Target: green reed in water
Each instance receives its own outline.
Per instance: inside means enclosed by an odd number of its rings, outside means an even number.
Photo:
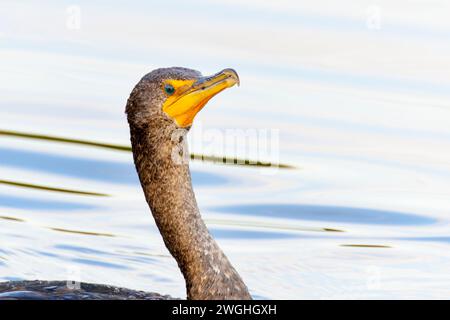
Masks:
[[[126,145],[122,145],[98,142],[85,140],[68,138],[37,134],[6,130],[0,130],[0,135],[31,139],[43,140],[48,141],[84,145],[115,150],[131,152],[131,147]],[[242,165],[246,166],[265,167],[269,167],[285,169],[295,169],[295,167],[287,164],[276,164],[268,162],[254,161],[247,159],[233,158],[196,154],[192,153],[189,157],[193,160],[198,160],[220,164]]]
[[[108,194],[93,192],[82,191],[62,188],[52,187],[33,184],[21,182],[6,180],[0,180],[0,184],[26,188],[57,192],[84,195],[94,196],[105,197],[109,196]]]

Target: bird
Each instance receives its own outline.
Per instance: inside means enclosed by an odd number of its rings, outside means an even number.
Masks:
[[[182,67],[157,68],[143,76],[133,89],[127,101],[125,112],[129,126],[134,163],[145,198],[166,247],[176,261],[185,280],[187,300],[251,300],[252,297],[242,278],[212,236],[201,216],[192,185],[188,153],[187,135],[194,122],[194,118],[213,97],[224,90],[240,84],[239,76],[234,69],[228,68],[209,76],[203,76],[199,71]],[[118,299],[130,297],[145,299],[164,299],[170,297],[157,294],[150,294],[102,285],[81,284],[80,295],[75,295],[64,287],[65,282],[43,281],[18,281],[0,285],[0,298],[13,299],[27,298],[34,299],[52,298],[85,299]]]

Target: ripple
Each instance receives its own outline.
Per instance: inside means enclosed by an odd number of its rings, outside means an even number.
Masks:
[[[166,258],[172,258],[172,256],[167,254],[148,253],[144,252],[135,251],[131,254],[147,256],[151,257]]]
[[[52,154],[27,150],[21,150],[9,148],[0,148],[0,157],[2,160],[2,166],[8,166],[21,168],[29,170],[38,171],[66,176],[98,181],[126,184],[138,184],[138,179],[134,168],[131,164],[125,163],[102,160],[86,159],[86,158]]]
[[[46,251],[39,250],[35,250],[35,253],[39,255],[45,256],[46,257],[55,258],[59,258],[61,257],[57,254]]]
[[[198,186],[207,185],[223,185],[230,182],[232,180],[228,178],[227,177],[216,174],[210,173],[208,172],[196,171],[191,170],[192,182],[195,185],[200,185]]]
[[[54,246],[55,249],[58,249],[67,251],[71,251],[79,253],[91,254],[98,255],[107,255],[107,253],[102,251],[84,247],[73,245],[59,244]]]
[[[331,206],[311,205],[289,204],[272,204],[262,205],[257,204],[253,205],[237,205],[214,207],[209,209],[219,212],[256,216],[294,219],[303,220],[348,223],[382,225],[428,225],[437,222],[432,218],[409,213],[374,209],[351,207]]]
[[[228,226],[238,226],[259,228],[274,229],[289,231],[300,231],[323,232],[341,232],[339,233],[345,232],[345,230],[330,228],[313,227],[297,226],[290,224],[286,224],[272,223],[265,221],[244,221],[240,220],[220,219],[205,219],[206,224],[212,224]]]
[[[450,243],[450,237],[448,236],[436,236],[434,237],[414,237],[402,238],[398,238],[398,240],[416,241],[423,242],[421,241],[428,242],[439,242]]]
[[[58,244],[53,247],[54,249],[74,252],[78,254],[80,253],[89,255],[98,256],[104,256],[116,259],[116,258],[120,258],[129,261],[142,263],[147,264],[153,263],[156,261],[155,257],[149,255],[143,256],[138,254],[138,255],[131,253],[111,253],[81,246],[64,244]]]
[[[89,259],[83,258],[74,258],[76,259],[71,259],[71,261],[82,264],[102,267],[115,269],[130,270],[131,268],[127,266],[114,263],[96,260]]]
[[[108,149],[131,152],[131,146],[127,145],[114,144],[70,138],[37,134],[7,130],[0,130],[0,135],[10,136],[11,137],[40,140],[64,143],[75,144]],[[236,165],[279,168],[282,169],[295,169],[295,167],[291,165],[275,163],[238,158],[232,158],[198,154],[190,154],[190,158],[193,160],[197,160],[219,164]]]
[[[301,237],[299,235],[286,233],[265,231],[243,230],[236,230],[220,229],[210,228],[211,232],[215,238],[238,239],[280,239],[297,238]]]
[[[90,210],[98,207],[95,206],[81,203],[48,200],[40,199],[23,197],[7,195],[0,194],[0,206],[18,209],[38,210],[55,211],[64,210],[68,211],[73,210]]]
[[[0,219],[5,220],[19,222],[25,222],[25,220],[18,218],[7,216],[0,216]]]
[[[124,184],[139,185],[139,180],[130,156],[130,163],[113,161],[90,159],[79,157],[66,156],[26,150],[21,150],[10,148],[0,148],[0,153],[1,165],[48,173],[97,181],[119,184]],[[200,185],[220,185],[229,181],[229,179],[217,174],[192,170],[192,179],[195,184]],[[52,188],[56,190],[61,188]]]
[[[114,237],[116,236],[113,234],[106,233],[92,232],[88,231],[72,230],[67,229],[50,227],[51,230],[59,232],[69,233],[81,235],[97,236]]]
[[[361,244],[342,244],[339,246],[344,247],[348,247],[365,248],[392,248],[391,246],[385,245],[379,245]]]
[[[0,184],[4,184],[6,185],[24,188],[34,189],[48,191],[66,193],[81,195],[98,196],[105,197],[110,195],[108,195],[103,193],[91,192],[75,190],[63,188],[59,188],[46,186],[15,181],[5,180],[0,180]]]

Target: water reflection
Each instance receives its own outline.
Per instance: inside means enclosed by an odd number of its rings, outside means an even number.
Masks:
[[[114,237],[116,236],[114,234],[106,233],[93,232],[78,230],[72,230],[60,228],[56,228],[52,227],[48,229],[50,229],[54,231],[72,234],[95,236]]]
[[[25,220],[19,218],[8,216],[0,216],[0,219],[11,221],[20,222],[25,222]]]
[[[115,150],[131,152],[131,146],[98,142],[71,138],[66,138],[62,137],[37,134],[7,130],[0,130],[0,135],[22,138],[48,141],[81,145]],[[208,155],[191,153],[189,157],[193,160],[198,160],[220,164],[265,167],[274,167],[282,169],[294,169],[294,166],[280,163],[275,163],[260,161],[253,161],[249,159],[244,159],[235,157],[233,158],[224,157]]]
[[[76,245],[60,244],[54,246],[55,249],[60,250],[69,251],[79,253],[89,254],[100,255],[106,255],[109,253],[102,251],[93,249]]]
[[[40,185],[21,182],[8,180],[0,180],[0,184],[17,187],[24,188],[35,189],[39,190],[57,192],[73,194],[80,195],[99,196],[103,197],[104,196],[110,196],[108,195],[103,193],[91,192],[68,189],[52,187]]]
[[[37,250],[35,250],[35,253],[38,255],[46,257],[56,258],[60,258],[60,255],[47,251]]]
[[[380,245],[362,244],[342,244],[339,246],[343,247],[347,247],[362,248],[392,248],[391,246],[385,245]]]
[[[131,164],[111,161],[88,159],[80,157],[75,157],[39,152],[28,150],[23,150],[8,148],[0,148],[0,153],[1,165],[6,166],[54,174],[104,182],[127,184],[138,184],[137,174]]]
[[[398,238],[399,240],[414,241],[423,242],[421,241],[430,242],[437,242],[450,243],[450,237],[448,236],[437,236],[433,237],[414,237]]]
[[[214,237],[218,238],[239,239],[251,239],[255,240],[260,239],[281,239],[300,238],[301,235],[295,234],[286,233],[271,231],[261,231],[249,230],[231,229],[227,229],[209,228]],[[302,237],[306,236],[301,236]]]
[[[407,213],[393,211],[361,208],[333,206],[312,205],[290,204],[266,204],[262,205],[257,204],[253,205],[234,205],[209,208],[213,211],[246,215],[304,220],[365,224],[386,225],[425,225],[434,223],[436,220],[430,217]]]
[[[56,211],[63,211],[86,210],[91,210],[97,208],[96,206],[88,204],[74,202],[64,201],[48,200],[44,199],[34,198],[19,196],[14,196],[10,195],[0,194],[0,207],[5,207],[19,209],[35,210]]]
[[[125,265],[109,262],[101,261],[97,259],[77,258],[71,259],[72,262],[76,262],[76,263],[99,267],[116,269],[127,270],[133,269]]]
[[[219,219],[206,219],[207,225],[211,224],[229,226],[235,226],[257,228],[262,228],[272,230],[295,231],[323,232],[336,232],[340,233],[345,231],[340,229],[328,228],[314,227],[298,226],[287,223],[282,224],[280,223],[273,223],[266,221],[247,221],[235,219],[236,220],[227,219],[229,220]]]
[[[130,156],[130,162],[124,163],[124,162],[90,159],[32,151],[0,147],[0,157],[2,166],[14,167],[60,175],[104,182],[135,185],[139,184],[138,177]],[[197,185],[220,185],[229,182],[228,178],[220,175],[206,172],[192,170],[192,180]]]
[[[126,146],[114,144],[103,143],[78,139],[65,138],[61,137],[30,133],[7,130],[0,130],[0,135],[14,137],[30,139],[49,141],[56,142],[65,143],[76,144],[95,147],[110,149],[122,151],[131,151],[131,146]]]
[[[242,88],[220,97],[203,115],[208,128],[271,128],[280,129],[280,161],[302,163],[302,170],[280,170],[270,178],[256,176],[257,169],[215,166],[213,173],[193,171],[194,185],[219,186],[221,190],[197,190],[200,206],[215,208],[206,214],[212,231],[243,276],[255,298],[345,298],[347,293],[356,298],[440,298],[448,293],[450,258],[446,253],[450,244],[448,199],[449,125],[448,40],[447,1],[383,3],[383,11],[390,14],[379,30],[368,30],[365,4],[354,1],[343,4],[330,1],[301,2],[223,1],[213,4],[204,0],[195,3],[140,1],[136,7],[125,3],[110,5],[106,16],[102,5],[82,0],[79,6],[99,23],[82,26],[90,32],[73,32],[64,27],[64,7],[48,2],[35,5],[20,1],[10,2],[2,12],[8,19],[0,19],[4,42],[2,73],[8,76],[0,78],[0,120],[0,140],[9,146],[0,146],[0,170],[14,181],[2,180],[0,206],[6,207],[0,214],[0,258],[0,280],[65,278],[72,264],[81,269],[83,280],[165,293],[184,298],[185,288],[177,265],[166,249],[147,209],[133,165],[123,107],[132,85],[146,70],[165,65],[170,60],[208,72],[220,65],[236,67],[242,76]],[[77,217],[84,200],[97,206],[89,208],[89,221]],[[117,198],[79,197],[80,192],[110,193]],[[78,181],[80,191],[49,183],[56,180],[54,174],[74,187]],[[218,32],[214,42],[203,26],[206,20]],[[193,154],[193,159],[222,163],[221,158]],[[164,29],[153,28],[167,16],[176,17]],[[379,267],[380,289],[370,287],[370,283]],[[67,149],[75,145],[69,156],[59,151],[60,145]],[[188,24],[201,33],[194,36],[184,26]],[[25,180],[36,173],[43,181]],[[29,130],[49,133],[44,135],[16,131]],[[9,208],[25,209],[19,216]],[[181,44],[186,50],[180,60],[179,49]],[[29,148],[33,141],[47,141]],[[117,145],[100,141],[123,141]],[[345,230],[323,228],[336,225]],[[240,178],[248,188],[239,188]],[[117,16],[126,23],[115,24]],[[104,186],[95,190],[88,184]],[[88,154],[95,150],[96,160]],[[20,223],[22,216],[30,223]]]

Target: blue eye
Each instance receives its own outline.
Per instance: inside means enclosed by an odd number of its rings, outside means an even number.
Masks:
[[[172,95],[175,91],[174,87],[172,85],[168,84],[166,84],[164,88],[165,92],[169,95]]]

